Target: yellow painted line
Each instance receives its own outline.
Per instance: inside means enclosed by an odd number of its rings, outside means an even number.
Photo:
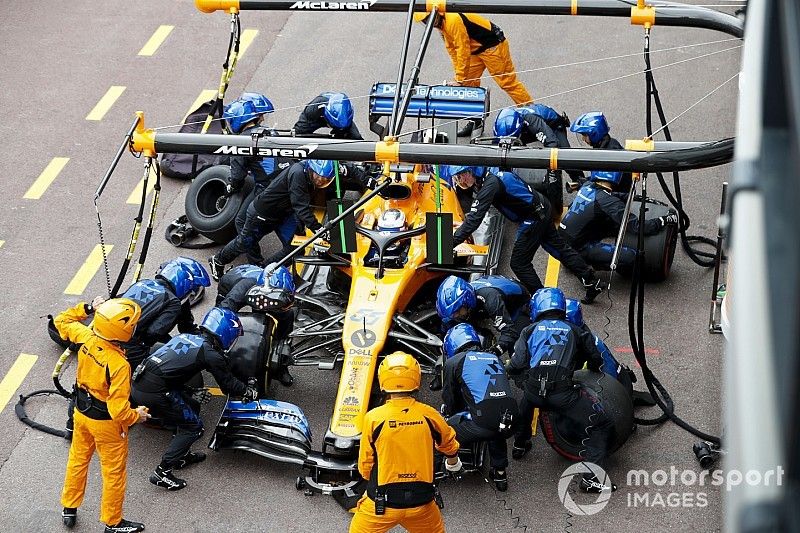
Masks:
[[[142,178],[126,200],[128,204],[138,205],[141,201],[142,189],[144,185],[144,178]],[[153,166],[151,166],[147,181],[147,194],[148,196],[153,189],[156,181],[155,170]]]
[[[0,240],[0,247],[2,247],[4,245],[5,241],[6,240]]]
[[[560,269],[560,262],[551,256],[548,256],[548,260],[544,284],[545,287],[557,287]]]
[[[210,100],[214,99],[217,95],[218,90],[214,89],[206,89],[202,91],[189,108],[185,114],[182,122],[186,120],[186,118],[189,114],[195,110],[202,104]]]
[[[21,353],[0,383],[0,412],[2,411],[13,396],[26,377],[38,358],[36,355]]]
[[[243,57],[245,53],[255,38],[258,34],[258,30],[249,28],[244,30],[241,35],[240,41],[239,58]]]
[[[560,270],[561,263],[553,257],[548,255],[548,261],[546,269],[545,279],[544,284],[545,287],[558,287],[558,282]],[[559,216],[559,221],[563,216],[565,212],[562,206],[562,213],[560,218]]]
[[[138,53],[139,56],[153,56],[159,47],[169,35],[174,28],[172,25],[161,25],[154,33],[151,37]]]
[[[97,244],[81,267],[70,282],[64,293],[70,295],[81,295],[84,291],[89,283],[103,263],[103,257],[101,245]],[[105,245],[106,257],[111,251],[114,245]]]
[[[69,158],[63,157],[54,157],[48,164],[36,180],[31,186],[25,194],[23,198],[28,199],[39,199],[58,175],[63,169],[69,160]]]
[[[212,395],[217,396],[223,396],[225,395],[221,390],[220,388],[214,387],[209,387],[208,390]]]
[[[86,116],[86,120],[97,121],[102,120],[105,115],[125,90],[127,88],[123,86],[111,86],[104,96],[100,100],[90,113]]]

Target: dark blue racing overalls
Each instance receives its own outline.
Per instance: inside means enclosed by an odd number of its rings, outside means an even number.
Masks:
[[[172,439],[162,458],[161,467],[172,468],[188,453],[193,443],[203,434],[203,424],[199,415],[200,405],[191,398],[191,392],[185,387],[188,380],[203,370],[211,373],[224,393],[234,396],[242,396],[246,391],[246,386],[232,374],[222,353],[215,345],[216,339],[204,332],[199,335],[182,334],[175,337],[144,360],[134,372],[131,398],[139,405],[146,405],[153,416],[162,419],[165,425],[175,427]]]
[[[445,361],[442,395],[446,413],[456,413],[448,418],[448,422],[456,432],[458,442],[463,446],[476,441],[487,441],[492,469],[504,470],[508,465],[506,437],[500,430],[500,424],[504,414],[516,418],[518,410],[504,366],[494,354],[477,351],[462,351]]]
[[[591,182],[582,186],[572,204],[560,223],[559,232],[568,243],[579,252],[584,259],[593,267],[600,270],[608,270],[615,250],[614,244],[601,241],[605,238],[616,237],[624,217],[625,201],[618,195],[595,183]],[[623,272],[630,271],[635,260],[637,250],[623,245],[619,253],[618,265]],[[663,225],[657,218],[645,222],[644,232],[646,236],[656,233],[662,229]],[[628,230],[634,233],[638,231],[639,223],[637,216],[630,212],[628,220]]]
[[[497,334],[496,344],[502,348],[504,352],[510,353],[521,331],[529,322],[528,314],[530,295],[523,285],[519,282],[499,275],[487,275],[470,282],[476,293],[477,305],[470,316],[470,322],[475,326],[480,321],[488,320]],[[447,323],[443,324],[445,330],[455,326],[455,322]]]
[[[459,245],[479,227],[489,209],[493,205],[508,219],[519,224],[516,238],[511,255],[510,265],[513,272],[531,294],[544,286],[532,265],[533,258],[540,245],[551,255],[560,261],[585,284],[594,277],[592,270],[575,250],[567,244],[559,234],[552,222],[552,209],[547,199],[513,173],[508,171],[498,171],[496,174],[488,170],[469,212],[466,216],[464,222],[454,233],[454,246]]]
[[[515,447],[524,448],[531,437],[534,407],[552,412],[569,419],[576,428],[581,428],[586,435],[583,458],[604,468],[613,432],[613,422],[605,413],[601,404],[596,402],[572,381],[574,372],[586,364],[590,370],[599,371],[605,363],[589,332],[571,324],[561,317],[549,318],[555,316],[551,311],[539,316],[544,317],[524,329],[515,347],[511,365],[514,370],[527,373],[524,384],[524,395],[520,405],[520,415],[515,434]]]
[[[172,338],[169,334],[176,325],[180,333],[190,333],[195,331],[196,327],[189,303],[183,303],[174,293],[168,282],[161,279],[154,280],[142,280],[134,284],[123,293],[120,297],[128,298],[139,304],[141,308],[141,315],[134,335],[129,342],[119,344],[124,348],[126,356],[133,369],[137,367],[149,353],[154,344],[167,342]]]

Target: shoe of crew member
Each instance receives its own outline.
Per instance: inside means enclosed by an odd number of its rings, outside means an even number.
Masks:
[[[182,469],[187,467],[204,461],[207,457],[205,453],[201,452],[192,452],[190,451],[176,462],[173,467],[175,469]]]
[[[187,483],[184,479],[176,478],[173,473],[171,468],[166,468],[160,464],[149,477],[149,481],[154,485],[165,488],[169,491],[176,491],[186,487]]]
[[[516,460],[522,459],[526,455],[529,453],[532,448],[532,442],[529,440],[522,442],[514,442],[512,449],[512,458]]]
[[[106,525],[104,532],[107,533],[137,533],[145,530],[144,524],[130,521],[124,519],[115,525]]]
[[[505,469],[490,469],[489,475],[491,479],[498,491],[503,492],[508,491],[508,482],[507,473]]]

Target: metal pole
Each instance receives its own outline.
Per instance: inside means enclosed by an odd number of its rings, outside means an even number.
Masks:
[[[408,4],[407,17],[400,62],[398,72],[396,87],[392,109],[392,113],[388,123],[388,131],[390,135],[394,135],[395,131],[400,129],[395,126],[398,119],[398,112],[402,87],[402,83],[406,64],[412,24],[415,4],[415,0],[411,0]],[[407,87],[407,93],[412,92],[412,87]]]
[[[718,224],[718,232],[717,236],[714,274],[711,292],[711,306],[709,320],[709,333],[722,333],[721,325],[717,323],[716,319],[718,286],[719,282],[724,235],[723,226],[723,217],[726,211],[727,192],[728,182],[723,182],[721,203]]]
[[[132,136],[141,119],[141,115],[137,115],[134,121],[114,157],[95,193],[95,202],[103,192],[126,148],[128,148],[131,143]]]
[[[433,11],[428,19],[417,56],[414,65],[411,70],[411,76],[399,110],[399,114],[395,128],[389,130],[390,135],[397,135],[400,133],[402,126],[410,101],[413,92],[417,84],[422,63],[434,26],[437,13]],[[395,103],[400,92],[399,85],[395,95]]]

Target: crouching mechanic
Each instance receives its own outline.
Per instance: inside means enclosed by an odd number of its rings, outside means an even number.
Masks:
[[[497,336],[496,344],[488,350],[499,357],[512,351],[522,329],[529,324],[527,312],[530,295],[523,285],[517,281],[498,275],[487,275],[470,282],[456,276],[449,276],[442,282],[437,291],[436,306],[437,312],[442,321],[443,330],[447,330],[460,323],[467,322],[476,327],[481,320],[488,319]]]
[[[622,178],[622,172],[602,171],[591,171],[590,182],[583,185],[559,225],[559,232],[570,245],[593,267],[600,270],[609,270],[616,247],[613,243],[602,242],[602,239],[617,236],[625,215],[625,201],[617,194],[613,193],[614,187],[619,184]],[[669,223],[678,224],[677,214],[671,213],[669,215],[644,221],[644,235],[651,235],[659,232]],[[624,272],[632,269],[636,256],[636,250],[626,246],[622,246],[618,255],[618,268]],[[639,219],[631,212],[628,217],[628,230],[635,233],[639,228]]]
[[[611,128],[602,112],[588,112],[579,116],[570,127],[571,131],[579,135],[582,141],[593,149],[612,150],[623,150],[623,145],[609,134]],[[626,193],[631,189],[632,183],[632,176],[630,172],[625,172],[622,176],[618,184],[615,185],[615,191]]]
[[[295,316],[293,310],[295,287],[294,279],[290,271],[284,266],[276,267],[270,265],[263,269],[259,269],[260,273],[258,278],[254,280],[249,277],[244,277],[230,289],[227,295],[218,305],[223,308],[237,312],[243,307],[249,305],[253,312],[267,314],[274,322],[271,345],[275,347],[280,340],[287,338],[292,329]],[[283,386],[290,387],[293,383],[293,378],[288,369],[289,359],[287,354],[281,357],[278,373],[275,377]],[[269,334],[270,328],[265,328],[265,334]]]
[[[177,336],[142,362],[133,374],[132,399],[137,403],[150,406],[153,416],[161,418],[166,425],[175,426],[173,437],[159,464],[149,478],[150,482],[171,491],[180,490],[187,485],[186,481],[175,477],[172,471],[203,461],[207,457],[203,452],[191,452],[191,445],[202,435],[203,425],[199,415],[200,403],[208,398],[193,398],[185,389],[186,382],[202,370],[209,370],[224,393],[253,400],[257,397],[257,391],[238,380],[231,372],[225,355],[243,332],[241,324],[235,313],[229,310],[213,307],[200,322],[200,334],[182,334]]]
[[[552,207],[546,198],[511,172],[498,170],[496,174],[485,167],[473,166],[450,166],[449,171],[455,185],[462,189],[477,188],[475,200],[463,223],[453,234],[454,246],[461,244],[479,227],[492,204],[508,219],[519,224],[516,238],[511,255],[510,264],[512,270],[531,294],[544,286],[532,266],[533,257],[540,246],[561,262],[580,279],[586,291],[583,301],[590,304],[601,292],[600,283],[593,270],[572,247],[568,245],[558,233],[553,223]]]
[[[197,329],[188,300],[192,291],[199,287],[206,287],[210,285],[210,279],[204,267],[195,260],[187,258],[178,258],[162,264],[154,280],[142,280],[129,287],[122,296],[138,303],[142,311],[135,334],[130,341],[123,344],[127,359],[134,370],[147,356],[155,343],[166,343],[171,339],[170,332],[177,326],[179,333],[193,333]]]
[[[442,397],[443,401],[443,414],[449,415],[448,422],[455,430],[457,440],[461,446],[480,441],[487,441],[490,458],[490,476],[497,489],[502,492],[508,489],[507,472],[508,461],[506,440],[510,433],[513,420],[517,419],[518,411],[503,364],[495,354],[482,351],[480,337],[470,324],[459,324],[448,331],[444,337],[442,350],[445,357]]]
[[[266,190],[257,196],[248,208],[247,219],[237,237],[228,243],[220,252],[209,259],[212,277],[218,282],[223,273],[224,267],[235,260],[241,253],[247,253],[249,257],[261,257],[260,241],[267,234],[278,229],[293,214],[300,224],[313,231],[320,229],[322,225],[316,218],[311,207],[311,195],[314,189],[324,189],[334,181],[336,174],[336,162],[328,160],[305,160],[293,164],[270,183]],[[347,181],[355,181],[363,188],[375,188],[377,181],[359,168],[349,163],[344,163],[339,165],[339,175]]]
[[[63,524],[69,528],[75,527],[78,508],[83,503],[89,466],[95,449],[100,457],[103,485],[99,519],[105,524],[105,533],[144,531],[144,524],[123,520],[123,507],[127,477],[128,431],[133,424],[145,421],[149,416],[144,404],[132,410],[129,400],[130,392],[130,367],[119,344],[128,341],[133,334],[141,314],[141,308],[133,300],[118,298],[105,301],[99,296],[90,304],[81,303],[55,317],[54,324],[61,336],[81,346],[78,352],[75,390],[76,411],[74,415],[74,430],[61,499]],[[93,313],[94,317],[91,327],[80,323]]]
[[[347,95],[339,92],[335,93],[327,92],[319,95],[305,106],[293,128],[295,136],[302,136],[313,133],[322,128],[330,128],[332,137],[355,140],[364,140],[353,120],[354,112],[351,102]]]
[[[246,219],[247,208],[255,196],[262,192],[277,175],[291,164],[291,159],[280,157],[266,157],[255,155],[244,156],[236,155],[230,157],[230,165],[231,173],[225,192],[230,196],[244,187],[246,177],[250,173],[254,179],[254,187],[242,203],[235,221],[237,231],[241,230]],[[223,117],[232,133],[258,137],[272,135],[272,130],[261,126],[264,115],[273,112],[274,108],[270,100],[262,94],[256,93],[244,93],[240,98],[224,107]],[[254,262],[260,258],[249,258]]]
[[[434,447],[447,456],[445,469],[457,475],[462,469],[455,432],[435,409],[414,399],[413,393],[419,389],[421,377],[420,365],[409,353],[395,352],[385,357],[378,369],[379,386],[388,396],[385,404],[369,411],[365,416],[360,442],[358,468],[360,473],[368,482],[365,495],[359,500],[349,531],[353,533],[386,532],[398,524],[413,533],[441,533],[445,531],[440,509],[440,498],[434,484]]]
[[[531,304],[531,316],[533,323],[524,329],[518,341],[510,364],[509,373],[527,372],[524,382],[524,395],[520,405],[520,415],[511,456],[520,460],[532,447],[531,438],[534,407],[546,410],[568,418],[577,428],[583,428],[586,434],[584,459],[604,469],[610,440],[613,435],[613,422],[573,380],[573,373],[587,365],[590,370],[599,372],[603,365],[603,360],[590,333],[568,322],[565,317],[566,303],[562,291],[557,288],[542,288],[533,296]],[[600,492],[604,490],[616,490],[614,485],[605,485],[593,474],[584,474],[580,484],[581,489],[587,492]]]

